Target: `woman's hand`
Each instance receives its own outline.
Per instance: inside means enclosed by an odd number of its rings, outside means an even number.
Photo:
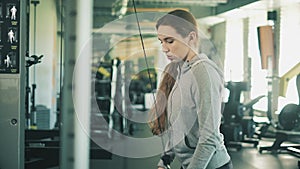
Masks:
[[[158,169],[165,169],[162,167],[158,167]]]

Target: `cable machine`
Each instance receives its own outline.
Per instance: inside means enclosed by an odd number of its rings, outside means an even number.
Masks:
[[[0,169],[24,169],[24,139],[25,113],[25,58],[27,47],[27,15],[26,11],[27,5],[27,1],[13,0],[1,0],[0,3],[0,105],[1,109],[0,114],[0,132],[2,136],[0,140]]]

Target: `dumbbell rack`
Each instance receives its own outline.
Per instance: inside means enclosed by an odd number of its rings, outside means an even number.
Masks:
[[[125,62],[118,59],[111,59],[113,60],[99,62],[101,63],[93,67],[96,67],[94,76],[94,86],[95,98],[96,104],[92,101],[91,126],[91,137],[96,140],[105,138],[108,139],[118,139],[114,137],[114,133],[118,132],[127,135],[129,134],[128,117],[130,112],[128,106],[129,105],[127,96],[130,94],[128,94],[129,82],[130,78],[126,76],[128,76],[131,68],[128,64],[130,62]]]

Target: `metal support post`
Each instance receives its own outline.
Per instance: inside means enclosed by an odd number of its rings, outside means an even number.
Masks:
[[[62,110],[61,115],[62,119],[61,136],[61,169],[68,169],[72,168],[77,169],[89,168],[89,152],[90,146],[89,134],[91,98],[91,64],[92,46],[91,42],[92,20],[92,0],[83,1],[77,0],[76,1],[70,0],[66,0],[64,8],[65,8],[65,51],[64,82],[62,98]],[[73,77],[75,78],[73,83]]]

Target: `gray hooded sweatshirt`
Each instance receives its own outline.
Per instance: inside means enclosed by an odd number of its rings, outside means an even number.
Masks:
[[[168,115],[168,129],[165,135],[167,139],[165,146],[165,152],[162,156],[167,155],[171,157],[171,161],[176,157],[181,164],[183,169],[215,169],[222,166],[230,161],[230,158],[224,145],[223,136],[220,132],[221,116],[221,105],[223,100],[224,86],[223,72],[221,71],[213,61],[209,60],[205,54],[201,54],[188,62],[184,62],[178,69],[178,75],[176,79],[176,82],[169,96],[167,109]],[[158,166],[166,168],[164,165],[162,160],[160,160]]]

